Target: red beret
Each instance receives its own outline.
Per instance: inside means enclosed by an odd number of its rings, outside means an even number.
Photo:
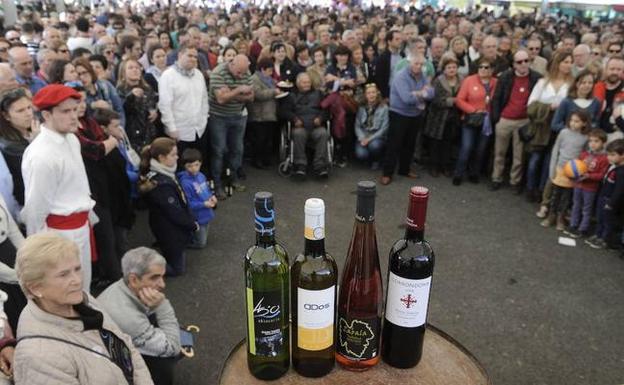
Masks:
[[[81,99],[81,94],[72,88],[59,84],[51,84],[53,85],[48,85],[39,90],[35,95],[33,99],[33,105],[39,110],[49,109],[56,106],[69,98],[77,99]]]

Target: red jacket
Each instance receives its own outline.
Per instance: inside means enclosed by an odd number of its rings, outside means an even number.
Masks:
[[[606,95],[606,83],[603,81],[598,81],[595,85],[593,91],[594,97],[600,101],[601,105],[601,111],[604,111],[606,107],[605,103]],[[624,85],[621,85],[620,91],[615,95],[614,100],[614,105],[620,102],[624,102]]]
[[[463,81],[455,99],[455,104],[462,112],[464,114],[474,113],[478,111],[486,111],[486,105],[485,101],[486,97],[486,91],[478,75],[477,74],[466,77]],[[497,80],[496,78],[490,78],[490,101],[493,97]]]
[[[588,168],[585,179],[579,181],[574,184],[574,187],[587,191],[597,192],[599,190],[600,184],[607,171],[609,166],[609,162],[607,158],[607,154],[605,152],[599,153],[592,153],[588,151],[583,151],[580,156],[579,159],[584,161]]]

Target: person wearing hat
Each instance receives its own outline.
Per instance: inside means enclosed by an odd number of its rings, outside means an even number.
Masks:
[[[26,226],[28,235],[48,230],[52,230],[77,243],[80,249],[84,288],[89,290],[91,279],[91,259],[95,245],[91,242],[92,234],[88,216],[96,203],[92,198],[81,153],[81,147],[78,139],[74,134],[78,130],[79,123],[77,110],[81,97],[80,93],[69,87],[53,83],[41,89],[33,99],[33,104],[41,113],[43,120],[40,133],[25,150],[22,162],[22,171],[25,188],[24,206],[21,212],[21,217]]]

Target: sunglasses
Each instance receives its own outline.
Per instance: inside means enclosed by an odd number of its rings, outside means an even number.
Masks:
[[[487,70],[491,69],[491,68],[490,66],[486,66],[482,65],[483,66],[480,66],[477,68]]]
[[[613,50],[611,49],[607,52],[611,53],[615,53],[616,54],[621,52],[621,48],[620,50]]]
[[[532,47],[528,48],[530,51],[538,51],[541,49],[538,47]]]
[[[529,59],[522,59],[524,60],[518,60],[514,62],[517,64],[522,64],[529,63]]]

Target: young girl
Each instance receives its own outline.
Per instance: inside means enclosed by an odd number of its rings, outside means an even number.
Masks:
[[[582,152],[579,159],[585,162],[587,166],[587,172],[580,177],[574,184],[573,202],[571,220],[568,228],[564,233],[573,238],[577,238],[587,236],[594,207],[595,199],[601,182],[609,167],[609,163],[605,149],[607,138],[607,134],[603,131],[599,129],[592,129],[588,135],[588,150]]]
[[[551,156],[549,176],[553,185],[552,195],[549,214],[541,223],[542,226],[547,227],[551,226],[556,222],[556,229],[562,231],[565,229],[565,224],[564,215],[570,203],[573,187],[573,181],[566,176],[563,171],[563,167],[568,161],[577,159],[580,155],[586,144],[587,140],[587,133],[591,127],[591,123],[589,115],[582,111],[576,111],[570,115],[568,123],[568,128],[564,128],[560,133],[553,147]]]
[[[197,231],[199,227],[189,209],[182,190],[177,181],[175,174],[178,158],[176,142],[169,138],[158,138],[142,150],[141,157],[139,191],[145,195],[149,211],[149,221],[150,227],[167,262],[166,271],[168,276],[174,276],[184,274],[186,267],[184,250],[191,237],[193,231]]]

